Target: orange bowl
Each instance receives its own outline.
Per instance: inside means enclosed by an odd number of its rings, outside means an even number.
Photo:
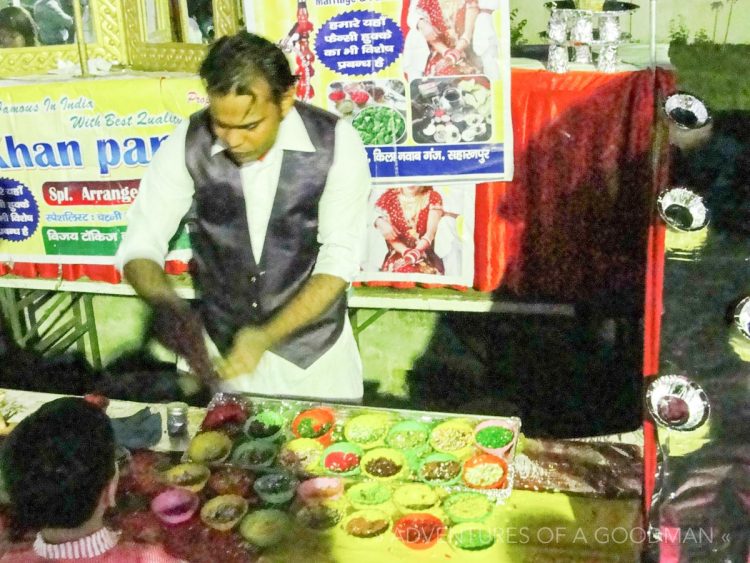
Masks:
[[[393,531],[397,538],[409,548],[419,550],[427,549],[434,546],[447,532],[447,527],[437,516],[427,513],[411,513],[403,516],[396,521],[393,527]]]
[[[311,438],[316,440],[325,446],[330,445],[335,424],[335,417],[333,411],[327,408],[320,407],[302,411],[296,416],[292,422],[291,429],[295,437],[300,438]],[[327,424],[328,428],[324,428]]]
[[[508,467],[506,462],[502,458],[486,453],[476,455],[469,459],[464,464],[463,479],[465,484],[470,487],[476,489],[499,489],[504,487],[507,479]],[[477,477],[484,477],[486,482],[481,482],[477,481]]]

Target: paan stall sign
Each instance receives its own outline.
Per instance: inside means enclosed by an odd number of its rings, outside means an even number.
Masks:
[[[471,181],[509,180],[512,176],[512,134],[509,93],[510,73],[508,0],[387,0],[244,0],[249,29],[276,41],[288,52],[298,78],[297,97],[328,109],[354,125],[366,146],[373,178],[379,184],[453,183]]]
[[[143,78],[118,79],[45,83],[43,91],[37,84],[15,82],[0,89],[0,209],[0,261],[63,264],[111,264],[126,227],[126,211],[137,195],[141,176],[161,143],[182,119],[205,105],[206,97],[197,78]],[[170,259],[182,260],[190,256],[186,232],[181,231],[172,243]]]

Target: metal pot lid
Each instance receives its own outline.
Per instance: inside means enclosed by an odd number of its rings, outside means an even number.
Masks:
[[[710,214],[702,197],[689,189],[680,186],[665,189],[657,198],[657,209],[660,215],[667,225],[676,230],[686,232],[701,230],[707,226],[710,220]]]
[[[658,424],[664,427],[680,431],[692,431],[703,425],[708,418],[710,411],[708,396],[698,384],[681,375],[665,375],[659,377],[650,384],[646,396],[646,402],[649,412]]]

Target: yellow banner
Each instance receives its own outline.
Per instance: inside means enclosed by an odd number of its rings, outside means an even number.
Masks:
[[[349,120],[365,142],[374,181],[385,184],[430,183],[506,180],[512,178],[512,133],[509,104],[510,65],[509,46],[509,9],[507,0],[244,0],[249,29],[276,41],[288,53],[294,72],[298,75],[297,96]]]
[[[0,89],[0,240],[0,261],[69,264],[111,264],[125,228],[125,212],[137,194],[141,176],[160,144],[180,120],[204,106],[207,100],[198,77],[168,78],[151,76],[43,82],[5,82]],[[169,258],[177,258],[188,245],[184,234],[172,244],[177,251]]]

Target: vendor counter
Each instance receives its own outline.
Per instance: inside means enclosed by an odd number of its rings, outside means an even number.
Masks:
[[[416,561],[546,561],[558,563],[562,561],[637,561],[645,538],[641,522],[640,475],[640,448],[637,444],[638,436],[627,435],[591,441],[542,441],[521,438],[513,469],[515,475],[512,494],[499,505],[486,523],[496,542],[491,548],[475,553],[459,551],[442,539],[433,547],[423,550],[409,549],[389,532],[380,537],[365,540],[349,537],[339,526],[325,533],[306,529],[294,530],[294,538],[264,552],[265,560],[283,562],[295,561],[334,562],[352,561],[373,562],[405,560]],[[166,434],[166,405],[111,401],[107,413],[114,418],[127,417],[146,407],[162,416],[162,438],[152,448],[157,451],[170,452],[184,450],[188,441],[171,438]],[[7,390],[3,390],[5,405],[15,405],[19,411],[10,418],[11,423],[18,421],[58,395]],[[205,409],[190,408],[188,415],[189,436],[194,435],[205,415]]]

